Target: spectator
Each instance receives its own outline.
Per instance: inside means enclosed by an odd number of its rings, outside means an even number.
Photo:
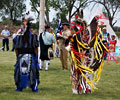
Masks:
[[[109,45],[110,35],[107,31],[106,27],[104,27],[103,30],[103,40],[104,38],[103,42],[106,47],[110,46]],[[107,53],[105,53],[104,55],[104,59],[105,61],[107,57]]]
[[[5,48],[5,44],[7,48],[7,51],[9,51],[9,38],[8,37],[10,36],[10,32],[8,31],[8,27],[6,26],[4,26],[4,30],[2,30],[1,35],[3,35],[7,37],[3,37],[3,49],[2,49],[4,52]]]
[[[19,29],[16,33],[18,34],[22,34],[24,31],[24,26],[22,24]]]
[[[112,34],[111,39],[109,43],[109,47],[110,55],[110,60],[114,60],[112,59],[115,58],[115,51],[117,40],[115,40],[115,35],[113,35]]]
[[[16,33],[16,29],[15,29],[13,34],[12,35],[12,42],[14,39],[18,34]],[[13,52],[15,48],[14,47],[14,41],[12,45],[12,50],[11,51]]]

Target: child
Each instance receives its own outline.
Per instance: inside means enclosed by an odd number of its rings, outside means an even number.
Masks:
[[[117,40],[115,40],[115,35],[113,35],[112,34],[111,39],[109,43],[109,47],[110,55],[110,60],[114,60],[112,59],[115,58],[115,51]]]

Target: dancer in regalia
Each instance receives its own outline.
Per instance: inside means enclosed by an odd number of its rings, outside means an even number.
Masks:
[[[33,19],[29,18],[23,20],[25,29],[24,30],[22,33],[22,34],[16,36],[13,41],[14,42],[14,46],[16,54],[17,61],[16,62],[15,67],[14,78],[16,87],[16,91],[21,91],[28,86],[33,89],[31,90],[34,92],[38,92],[39,76],[39,70],[38,57],[37,59],[38,55],[38,44],[39,44],[37,39],[37,35],[33,34],[32,35],[30,21]]]
[[[46,64],[45,71],[49,71],[48,70],[50,63],[51,54],[50,53],[50,49],[52,48],[52,44],[55,43],[55,39],[53,35],[54,34],[52,34],[48,31],[50,31],[50,26],[46,25],[45,27],[45,31],[41,33],[40,34],[39,40],[40,48],[40,70],[44,69],[43,68],[44,62],[46,59]],[[53,58],[53,55],[52,56]]]
[[[72,59],[71,66],[71,74],[72,86],[72,90],[73,94],[90,93],[96,89],[96,83],[99,81],[103,65],[104,55],[104,51],[107,51],[107,49],[103,43],[103,36],[101,30],[98,25],[98,18],[97,16],[93,18],[92,23],[91,21],[90,25],[87,25],[86,21],[83,20],[83,12],[81,12],[81,17],[78,12],[77,16],[75,16],[75,20],[72,22],[71,23],[71,33],[73,34],[71,40],[70,38],[71,58]]]

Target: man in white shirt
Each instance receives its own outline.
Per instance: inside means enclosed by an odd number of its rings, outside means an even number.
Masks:
[[[10,36],[10,32],[8,31],[7,26],[4,26],[4,30],[2,30],[1,35],[3,35],[7,37],[3,37],[3,49],[2,49],[4,52],[5,46],[6,44],[7,50],[8,52],[9,50],[9,38],[8,37]]]

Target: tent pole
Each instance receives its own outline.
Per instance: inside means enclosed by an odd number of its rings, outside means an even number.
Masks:
[[[45,21],[45,16],[44,18],[45,14],[45,0],[40,0],[40,9],[39,22],[39,34],[44,31]]]
[[[45,16],[44,18],[45,14],[45,0],[40,0],[40,9],[39,22],[39,35],[40,37],[40,32],[41,34],[44,30],[45,22]],[[39,63],[40,53],[40,47],[38,47],[38,61]],[[39,37],[37,38],[39,39]]]

